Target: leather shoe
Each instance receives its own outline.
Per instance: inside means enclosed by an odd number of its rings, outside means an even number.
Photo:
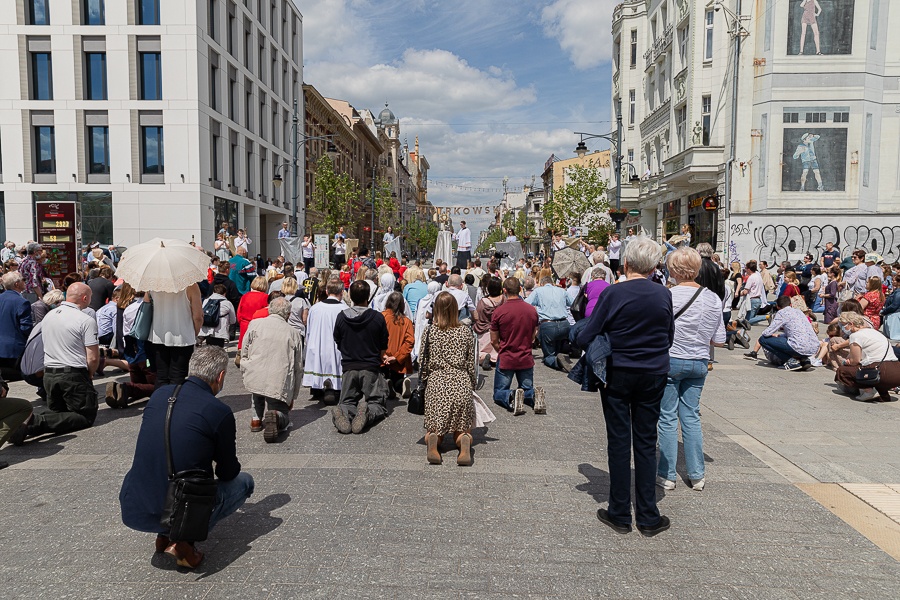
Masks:
[[[202,561],[204,557],[203,553],[198,551],[190,542],[179,542],[171,543],[165,550],[166,553],[176,558],[176,564],[181,567],[192,569],[196,568]]]
[[[158,534],[155,543],[155,552],[160,553],[164,552],[171,544],[168,536],[162,534]]]
[[[631,532],[632,528],[631,524],[624,524],[613,521],[610,517],[607,510],[602,508],[597,510],[597,515],[598,519],[619,534],[627,534]]]
[[[22,446],[28,436],[29,431],[29,427],[32,423],[34,419],[33,413],[28,419],[19,426],[8,438],[9,443],[15,446]]]
[[[646,526],[636,525],[641,534],[647,537],[652,537],[660,533],[669,529],[671,524],[670,520],[667,516],[661,515],[658,523],[654,526]]]

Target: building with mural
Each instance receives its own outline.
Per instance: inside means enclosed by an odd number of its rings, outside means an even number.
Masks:
[[[882,0],[695,1],[683,0],[627,0],[615,9],[613,20],[614,53],[613,88],[614,115],[622,100],[626,130],[623,152],[640,147],[636,157],[643,178],[636,194],[641,224],[656,235],[667,237],[685,223],[691,226],[694,242],[707,241],[746,260],[752,256],[771,261],[794,259],[809,251],[817,255],[829,240],[846,253],[859,246],[878,252],[891,261],[900,259],[900,227],[892,227],[900,211],[900,52],[900,44],[889,36],[893,24],[900,25],[900,8]],[[629,124],[631,88],[635,86],[636,124]]]

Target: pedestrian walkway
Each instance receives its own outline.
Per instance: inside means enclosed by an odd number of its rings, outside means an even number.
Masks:
[[[654,538],[615,534],[596,520],[595,510],[605,503],[608,486],[604,427],[598,395],[581,393],[563,374],[538,365],[535,380],[547,389],[549,414],[516,417],[498,410],[498,421],[475,434],[474,466],[460,469],[448,446],[443,466],[426,465],[421,417],[408,414],[403,404],[389,403],[394,413],[364,436],[338,436],[323,405],[300,400],[292,413],[294,428],[282,443],[268,444],[249,430],[250,404],[233,369],[221,397],[235,410],[238,421],[238,457],[256,480],[256,492],[244,509],[200,545],[208,559],[194,572],[180,572],[165,557],[151,557],[152,537],[127,530],[119,521],[117,493],[132,454],[141,409],[101,410],[94,429],[1,451],[12,467],[0,473],[0,493],[6,508],[0,519],[5,550],[0,566],[2,597],[135,598],[569,598],[849,598],[900,597],[900,563],[861,532],[860,520],[877,524],[887,540],[900,540],[890,507],[879,509],[867,485],[895,490],[900,479],[900,459],[897,454],[898,403],[867,405],[833,394],[826,369],[796,374],[754,365],[735,352],[720,351],[702,398],[708,485],[703,492],[693,492],[679,476],[675,491],[660,492],[660,510],[672,519],[672,529]]]

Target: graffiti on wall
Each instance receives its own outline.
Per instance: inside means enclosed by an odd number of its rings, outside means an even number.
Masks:
[[[787,51],[788,55],[832,55],[851,54],[854,17],[855,0],[789,0]]]
[[[900,226],[876,228],[860,225],[853,225],[845,227],[830,225],[791,226],[768,224],[756,228],[751,221],[746,224],[734,224],[731,228],[731,234],[733,238],[752,236],[755,246],[754,255],[770,264],[782,262],[807,253],[817,257],[824,251],[826,242],[833,242],[843,255],[847,256],[855,249],[859,248],[880,254],[889,263],[900,261]]]

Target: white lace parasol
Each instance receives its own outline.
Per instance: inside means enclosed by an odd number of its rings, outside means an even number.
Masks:
[[[115,275],[128,283],[136,290],[176,293],[206,278],[210,262],[208,256],[186,242],[175,239],[155,238],[147,242],[131,247],[123,253]]]

